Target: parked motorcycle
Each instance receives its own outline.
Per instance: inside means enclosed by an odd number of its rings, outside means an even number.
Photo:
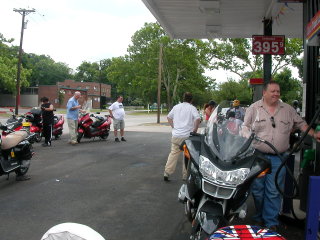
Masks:
[[[30,161],[34,153],[33,151],[32,144],[35,134],[28,132],[29,128],[28,124],[24,124],[23,129],[19,131],[12,131],[4,137],[0,137],[0,143],[1,147],[0,154],[0,175],[8,174],[8,178],[10,173],[15,172],[17,176],[21,176],[25,175],[28,171],[30,166]],[[4,131],[8,131],[8,128],[0,123],[0,129]]]
[[[42,138],[42,124],[41,109],[37,107],[33,107],[30,111],[26,113],[24,117],[26,122],[27,122],[31,123],[30,130],[30,132],[35,133],[35,141],[37,142],[41,142]],[[19,128],[15,128],[15,131],[18,131],[22,129],[22,126],[17,127]]]
[[[80,142],[83,137],[86,138],[93,138],[98,137],[101,139],[105,139],[109,136],[110,126],[112,122],[111,118],[108,114],[104,117],[92,114],[86,113],[82,114],[81,113],[78,122],[78,130],[77,142],[80,143]]]
[[[23,123],[24,116],[16,116],[13,110],[14,109],[10,109],[10,111],[12,114],[10,118],[8,119],[4,125],[5,127],[6,125],[7,129],[6,131],[2,131],[2,136],[5,136],[17,128],[22,126],[22,121]]]
[[[185,204],[185,214],[192,224],[192,233],[190,239],[199,240],[206,239],[215,231],[221,227],[229,225],[234,217],[245,218],[247,210],[246,201],[249,195],[250,186],[254,179],[265,174],[271,167],[269,160],[265,159],[262,154],[255,150],[252,146],[253,141],[259,140],[253,133],[240,131],[241,134],[234,134],[234,126],[230,127],[230,123],[222,113],[223,105],[219,105],[212,114],[209,120],[206,128],[204,134],[194,134],[184,142],[183,148],[184,152],[185,163],[187,170],[187,178],[186,183],[181,186],[178,197],[180,201]]]
[[[53,131],[52,134],[55,138],[56,139],[57,139],[62,135],[63,131],[64,119],[63,115],[57,116],[59,115],[54,115]]]

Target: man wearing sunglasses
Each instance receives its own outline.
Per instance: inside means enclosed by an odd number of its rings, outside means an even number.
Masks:
[[[260,138],[268,141],[283,155],[289,148],[289,140],[290,134],[293,129],[299,129],[302,131],[306,131],[308,127],[307,123],[303,120],[301,116],[297,114],[296,110],[288,104],[284,103],[280,100],[280,87],[278,83],[274,82],[269,82],[263,86],[263,95],[262,99],[254,103],[247,109],[244,120],[243,127],[252,130]],[[275,185],[275,175],[281,163],[281,160],[271,148],[262,142],[257,142],[254,147],[265,155],[265,157],[270,160],[272,167],[272,172],[260,178],[255,179],[251,189],[255,204],[256,212],[253,218],[258,225],[264,225],[272,230],[277,231],[279,226],[278,215],[280,211],[282,198]],[[277,180],[279,184],[280,188],[284,188],[285,167],[283,167],[280,172]],[[320,142],[320,132],[315,132],[312,128],[308,134]]]

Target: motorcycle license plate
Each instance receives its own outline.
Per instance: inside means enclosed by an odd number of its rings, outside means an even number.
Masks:
[[[15,155],[14,151],[11,151],[11,157],[14,158],[15,156]]]

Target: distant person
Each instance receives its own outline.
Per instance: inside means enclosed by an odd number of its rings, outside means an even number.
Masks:
[[[190,132],[197,132],[200,122],[200,116],[197,110],[191,103],[193,98],[191,92],[185,92],[183,98],[183,103],[175,105],[169,113],[167,119],[172,129],[171,147],[171,151],[168,157],[164,172],[164,181],[169,181],[169,176],[174,173],[178,160],[180,152],[180,144],[190,136]],[[183,174],[183,180],[185,180],[187,173],[184,163],[182,168]]]
[[[240,105],[240,101],[236,99],[235,99],[232,104],[232,107],[227,111],[226,116],[228,119],[229,117],[229,112],[235,112],[235,118],[240,120],[243,121],[244,121],[245,111]]]
[[[208,121],[210,117],[216,106],[216,105],[215,101],[211,100],[211,101],[208,102],[210,103],[205,104],[204,109],[205,120]]]
[[[73,96],[68,100],[67,107],[67,121],[69,129],[70,136],[70,140],[69,143],[73,145],[77,144],[77,133],[78,123],[79,111],[81,107],[81,106],[78,101],[78,100],[81,96],[81,93],[78,91],[76,91]]]
[[[120,142],[119,138],[118,137],[118,130],[120,130],[121,141],[126,141],[126,139],[124,137],[124,133],[125,123],[124,119],[125,115],[124,107],[122,101],[123,103],[123,96],[118,96],[116,101],[108,108],[110,115],[113,119],[114,133],[115,138],[115,142]]]
[[[41,111],[42,116],[43,132],[44,137],[46,142],[41,145],[44,147],[52,146],[51,145],[52,133],[54,117],[53,111],[54,109],[52,104],[50,103],[48,98],[46,97],[42,97],[41,100],[42,103],[41,106],[42,113]]]
[[[300,116],[301,110],[299,107],[299,103],[298,100],[294,100],[292,104],[292,106],[296,111]]]
[[[235,116],[235,112],[229,112],[229,115],[227,121],[227,128],[231,134],[238,135],[240,130],[241,130],[241,127],[243,123],[244,122],[239,119],[236,119]]]

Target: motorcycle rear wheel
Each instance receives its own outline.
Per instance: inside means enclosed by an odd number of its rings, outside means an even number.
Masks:
[[[108,138],[109,134],[109,132],[105,133],[105,134],[100,136],[101,139],[106,140]]]
[[[59,139],[61,135],[54,135],[55,140],[58,140]]]
[[[42,135],[39,133],[35,133],[35,141],[39,143],[39,141],[40,143],[42,139]]]
[[[17,169],[16,168],[15,173],[18,175],[16,176],[21,176],[25,175],[28,171],[30,166],[31,161],[29,160],[22,160],[22,162],[21,166]]]
[[[83,136],[83,133],[78,133],[77,137],[77,141],[79,144]]]

